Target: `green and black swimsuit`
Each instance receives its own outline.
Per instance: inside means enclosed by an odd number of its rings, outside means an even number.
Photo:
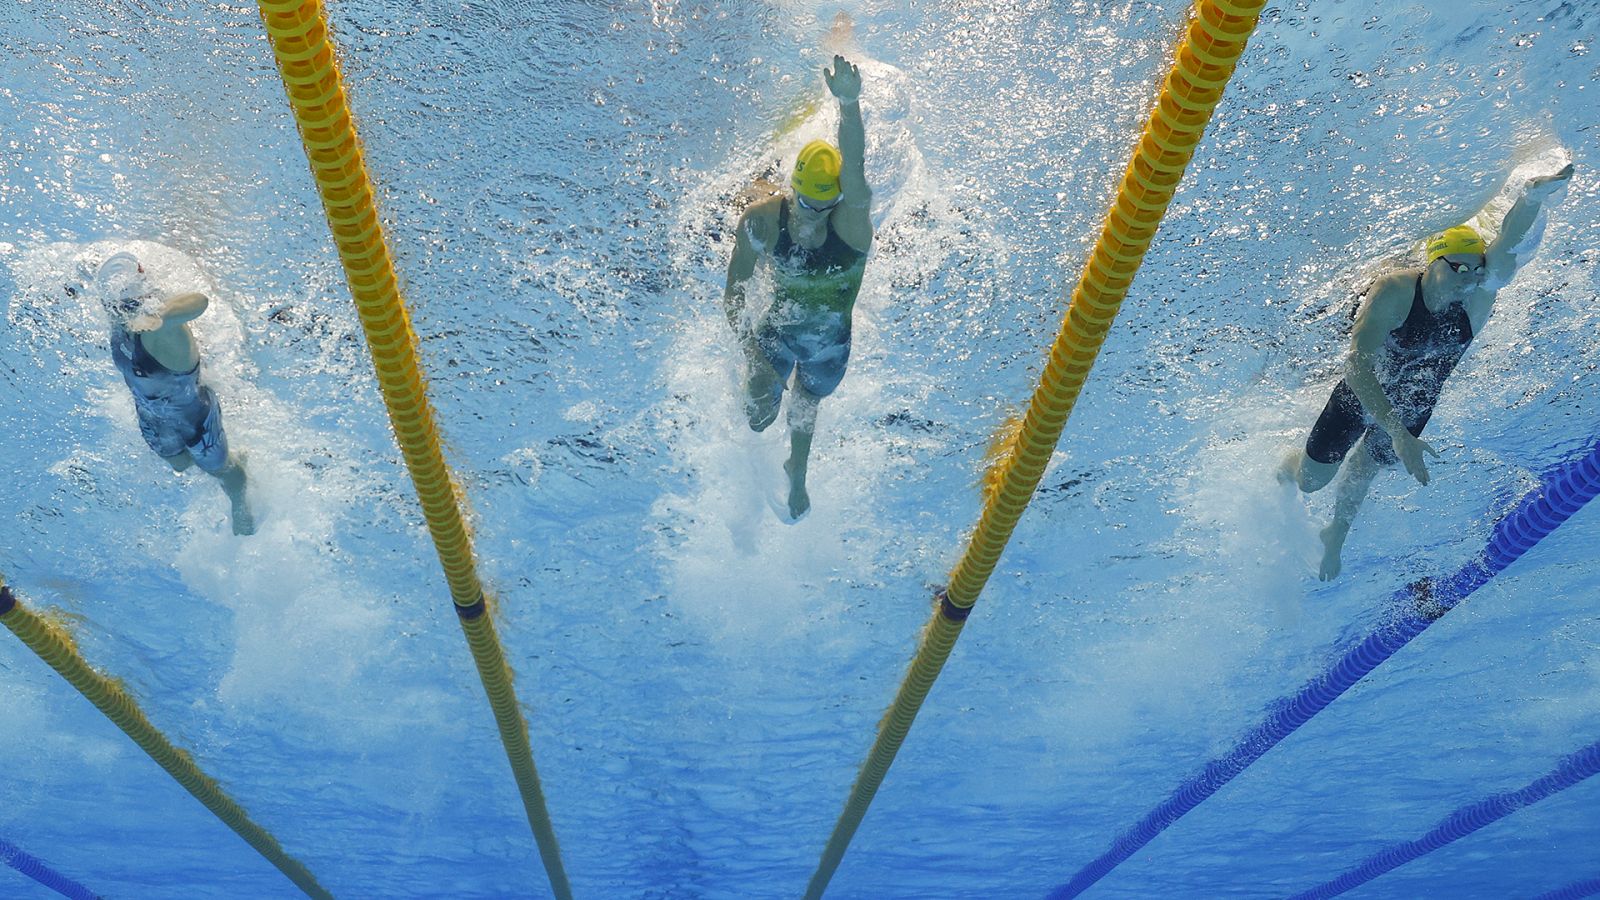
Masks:
[[[850,348],[852,311],[862,280],[867,255],[851,247],[829,226],[824,244],[811,250],[794,243],[789,228],[789,200],[786,196],[780,204],[778,238],[772,254],[775,296],[757,331],[757,343],[783,380],[793,369],[798,382],[816,397],[832,394],[845,373]]]

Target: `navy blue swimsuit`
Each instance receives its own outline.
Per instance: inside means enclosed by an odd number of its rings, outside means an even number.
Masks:
[[[221,471],[227,465],[228,447],[221,423],[220,406],[212,391],[200,382],[198,363],[188,371],[176,372],[163,365],[145,348],[139,335],[117,326],[112,332],[111,347],[114,361],[133,395],[141,433],[152,450],[166,459],[188,452],[200,468],[209,472]]]
[[[1419,274],[1410,311],[1403,325],[1388,334],[1376,368],[1379,383],[1398,416],[1412,435],[1418,437],[1429,420],[1445,383],[1473,338],[1472,325],[1463,305],[1457,301],[1436,314],[1425,305]],[[1320,463],[1336,463],[1342,460],[1360,436],[1367,435],[1365,446],[1374,459],[1385,466],[1397,462],[1389,435],[1369,417],[1351,387],[1341,378],[1312,430],[1306,445],[1306,456]]]

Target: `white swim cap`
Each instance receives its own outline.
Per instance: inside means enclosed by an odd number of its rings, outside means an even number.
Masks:
[[[96,285],[104,298],[113,302],[132,300],[142,295],[145,290],[145,272],[137,257],[127,252],[119,252],[106,259],[100,266],[95,277]]]

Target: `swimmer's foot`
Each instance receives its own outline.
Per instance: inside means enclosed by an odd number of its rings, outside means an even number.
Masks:
[[[828,39],[834,46],[841,45],[846,41],[853,39],[855,23],[847,12],[840,10],[834,17],[829,34]]]
[[[778,403],[763,403],[748,399],[744,402],[744,409],[750,429],[754,432],[759,433],[763,432],[777,419],[780,407]]]
[[[234,535],[243,536],[255,534],[257,529],[255,519],[246,499],[242,496],[231,498],[232,504],[231,514],[232,522],[232,531]]]
[[[789,475],[790,483],[788,500],[789,520],[791,524],[798,521],[806,515],[811,507],[805,484],[805,474],[802,468],[796,476],[796,471],[791,462],[785,461],[784,466],[785,472]]]
[[[1281,485],[1298,486],[1301,451],[1297,450],[1286,455],[1276,472],[1276,479]]]
[[[231,470],[223,480],[224,489],[230,501],[232,530],[233,534],[241,536],[253,535],[257,529],[255,518],[248,501],[248,481],[245,466],[245,455],[241,453],[235,455],[232,461]]]
[[[1319,571],[1319,578],[1323,581],[1332,581],[1340,574],[1342,546],[1349,530],[1337,524],[1330,524],[1319,533],[1324,545],[1324,553]]]

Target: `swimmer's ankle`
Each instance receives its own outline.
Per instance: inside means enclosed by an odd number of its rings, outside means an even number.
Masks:
[[[1343,545],[1349,533],[1350,528],[1348,524],[1335,521],[1322,529],[1318,534],[1324,545],[1326,553],[1332,554],[1336,558],[1342,550]]]

